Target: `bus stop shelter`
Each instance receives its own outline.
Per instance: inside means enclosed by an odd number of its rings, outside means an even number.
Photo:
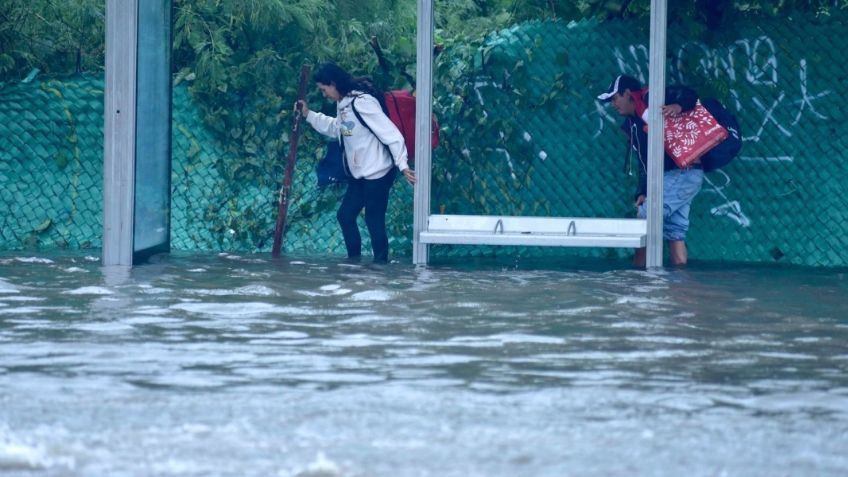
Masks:
[[[153,254],[169,250],[170,205],[171,69],[171,1],[143,2],[136,0],[106,0],[106,68],[104,162],[103,266],[130,266]],[[413,263],[426,266],[430,257],[430,245],[443,244],[592,247],[647,247],[646,264],[649,269],[662,266],[663,154],[661,108],[649,108],[648,187],[649,204],[647,219],[628,219],[577,217],[542,217],[433,215],[431,204],[432,151],[430,146],[433,94],[434,0],[417,0],[417,104],[415,158],[418,180],[414,191]],[[650,94],[663,98],[665,93],[667,0],[651,0],[649,79]]]
[[[568,217],[515,217],[452,215],[432,215],[431,203],[432,151],[430,146],[433,91],[434,0],[418,0],[417,47],[417,68],[416,141],[415,148],[417,183],[415,187],[413,239],[413,263],[423,265],[429,262],[429,246],[435,244],[600,247],[647,247],[646,264],[648,269],[661,267],[663,260],[662,230],[663,226],[663,123],[660,108],[649,108],[649,118],[648,173],[648,213],[646,219],[611,219]],[[651,0],[650,30],[649,89],[652,96],[664,98],[666,69],[667,0]]]

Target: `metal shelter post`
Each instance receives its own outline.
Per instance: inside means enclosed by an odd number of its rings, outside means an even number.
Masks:
[[[647,194],[648,200],[646,267],[650,269],[661,267],[663,260],[663,178],[664,160],[662,106],[665,102],[666,64],[667,0],[651,0],[650,21],[649,66],[649,92],[648,143],[648,161]]]
[[[417,0],[417,53],[416,142],[415,147],[417,183],[415,187],[413,237],[413,263],[423,265],[429,262],[429,244],[594,247],[648,248],[647,266],[653,268],[662,266],[662,214],[663,144],[661,107],[651,108],[649,122],[649,156],[660,158],[649,161],[648,182],[648,196],[653,198],[647,219],[601,219],[581,217],[541,217],[462,215],[431,215],[431,192],[432,154],[430,141],[431,135],[433,64],[434,0]],[[651,27],[650,85],[652,98],[662,98],[652,104],[662,105],[665,88],[665,50],[666,0],[652,0]]]
[[[417,181],[414,190],[413,258],[413,264],[427,264],[429,260],[429,245],[421,242],[421,232],[427,230],[431,203],[431,176],[432,154],[430,139],[432,131],[431,119],[432,115],[433,49],[434,17],[433,0],[417,0],[417,57],[416,80],[416,115],[415,166]]]
[[[138,0],[108,0],[106,7],[106,74],[104,116],[104,189],[102,262],[104,266],[131,266],[133,258],[133,221],[135,186],[136,102],[137,78],[137,52]]]

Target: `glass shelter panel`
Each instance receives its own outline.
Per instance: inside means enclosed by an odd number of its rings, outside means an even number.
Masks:
[[[142,261],[151,254],[168,251],[170,239],[171,110],[171,0],[139,2],[139,8],[137,92],[136,155],[136,174],[134,232],[134,262]]]

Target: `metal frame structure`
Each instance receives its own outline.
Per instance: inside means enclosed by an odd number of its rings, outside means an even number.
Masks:
[[[533,218],[431,215],[431,182],[432,152],[430,148],[432,105],[434,13],[434,0],[417,0],[417,48],[416,151],[418,180],[415,187],[413,236],[413,264],[429,263],[429,243],[633,247],[634,243],[647,245],[646,265],[650,269],[662,266],[663,154],[661,108],[649,108],[649,140],[648,195],[651,199],[646,221],[646,232],[632,226],[634,219],[606,219],[604,232],[584,232],[595,218]],[[138,31],[138,0],[107,0],[106,36],[106,90],[104,112],[105,131],[104,150],[104,212],[103,265],[132,265],[135,194]],[[649,87],[653,97],[664,98],[667,13],[667,0],[651,0]],[[500,225],[500,237],[491,237],[497,233]]]
[[[416,143],[415,148],[417,183],[415,187],[413,237],[413,263],[423,265],[429,263],[429,244],[442,244],[613,247],[646,247],[646,265],[648,269],[662,267],[663,191],[663,123],[660,108],[650,108],[648,121],[649,131],[648,192],[649,200],[647,219],[605,219],[549,217],[517,217],[438,215],[431,215],[431,193],[432,153],[429,142],[431,134],[433,65],[434,0],[418,0],[417,47]],[[651,0],[649,86],[652,97],[665,98],[665,66],[667,11],[667,0]]]
[[[103,237],[102,266],[132,266],[133,257],[136,139],[136,111],[138,0],[108,0],[106,6],[106,55],[104,121],[104,170]]]
[[[663,207],[664,199],[663,172],[664,159],[663,136],[663,121],[660,107],[649,108],[648,127],[648,149],[647,196],[652,199],[648,201],[646,267],[649,269],[661,267],[663,262]],[[665,93],[667,20],[667,0],[651,0],[650,21],[649,66],[649,95],[655,99],[651,104],[664,104]]]
[[[170,219],[171,82],[171,0],[144,3],[137,0],[106,0],[106,63],[104,113],[104,164],[102,265],[107,266],[131,266],[156,253],[167,252],[170,247],[169,223]]]

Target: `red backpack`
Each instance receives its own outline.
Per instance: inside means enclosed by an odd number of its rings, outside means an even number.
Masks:
[[[403,136],[407,150],[410,164],[414,162],[415,146],[415,131],[416,101],[415,96],[406,90],[394,90],[385,92],[384,96],[389,118],[398,128]],[[431,124],[432,129],[431,148],[436,149],[439,143],[439,125],[434,115]]]
[[[390,119],[397,127],[403,136],[408,155],[409,163],[414,164],[415,144],[415,127],[416,105],[415,96],[406,90],[392,90],[384,93],[385,104],[387,114]],[[438,146],[439,140],[439,125],[434,115],[431,123],[432,131],[431,147],[434,149]],[[370,126],[363,120],[356,108],[354,99],[353,105],[353,111],[361,123],[371,130]]]

